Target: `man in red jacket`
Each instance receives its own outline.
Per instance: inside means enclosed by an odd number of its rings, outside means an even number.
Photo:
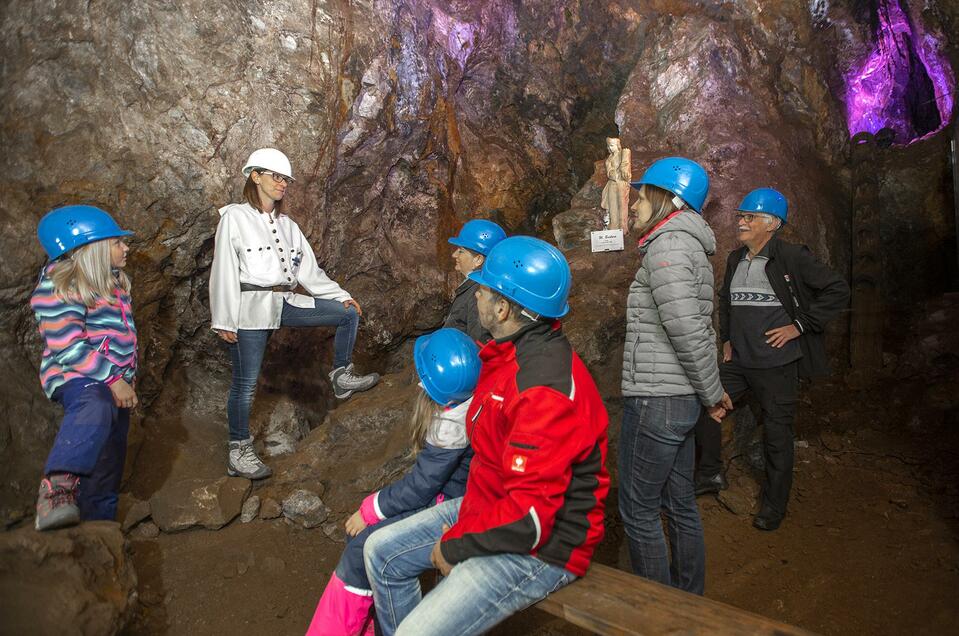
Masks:
[[[566,314],[571,275],[565,257],[551,245],[532,237],[519,236],[505,239],[491,250],[481,271],[469,275],[481,286],[477,294],[480,322],[494,337],[480,352],[483,366],[466,422],[474,453],[464,498],[447,501],[371,535],[363,554],[376,605],[377,619],[384,634],[474,634],[484,632],[513,613],[536,602],[587,572],[593,551],[603,536],[604,503],[610,483],[605,464],[607,449],[607,414],[592,378],[562,332],[558,318]],[[447,576],[429,595],[422,599],[418,576],[432,565]]]

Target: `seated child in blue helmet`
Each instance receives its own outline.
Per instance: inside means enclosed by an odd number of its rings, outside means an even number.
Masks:
[[[40,381],[46,396],[64,406],[64,417],[45,465],[37,503],[36,530],[48,530],[77,524],[81,520],[114,520],[116,513],[119,487],[123,472],[130,411],[139,402],[133,387],[137,364],[137,336],[132,313],[129,277],[122,271],[129,249],[123,238],[133,233],[121,229],[109,214],[93,206],[75,205],[52,210],[39,221],[38,237],[50,260],[44,267],[30,301],[44,345],[40,369]]]
[[[464,496],[471,454],[466,428],[465,418],[479,374],[481,364],[476,344],[462,332],[451,328],[444,328],[417,339],[414,349],[414,361],[422,390],[417,399],[411,421],[412,444],[417,456],[412,470],[399,480],[368,496],[357,511],[346,522],[347,532],[351,537],[316,609],[306,636],[351,636],[373,633],[372,609],[373,599],[363,562],[363,547],[372,532],[436,503]]]
[[[449,313],[443,326],[458,329],[468,335],[475,341],[485,343],[491,338],[490,333],[479,323],[475,294],[479,284],[468,278],[469,274],[482,268],[486,257],[494,246],[506,237],[505,231],[497,224],[487,220],[477,219],[466,222],[457,236],[449,238],[448,242],[456,247],[452,254],[455,269],[464,276],[463,282],[457,287]]]

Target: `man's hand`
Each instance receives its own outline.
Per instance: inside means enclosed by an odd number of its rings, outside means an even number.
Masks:
[[[228,343],[233,344],[237,343],[237,333],[229,331],[216,329],[215,330],[219,337]]]
[[[342,302],[345,308],[354,307],[358,315],[362,317],[362,310],[359,304],[352,298]]]
[[[732,346],[730,341],[723,342],[722,355],[722,359],[724,363],[732,361]]]
[[[441,551],[441,544],[442,540],[440,539],[435,544],[431,554],[431,561],[435,568],[444,576],[448,576],[451,571],[453,566],[447,562]],[[443,532],[444,534],[451,528],[447,524],[443,524]]]
[[[367,526],[363,519],[359,509],[345,522],[345,529],[349,536],[353,537],[363,531]]]
[[[120,408],[134,408],[138,403],[138,399],[134,390],[126,381],[121,378],[109,385],[115,405]]]
[[[801,334],[793,324],[766,331],[764,335],[768,336],[766,343],[775,348],[780,348],[793,339],[798,338]]]

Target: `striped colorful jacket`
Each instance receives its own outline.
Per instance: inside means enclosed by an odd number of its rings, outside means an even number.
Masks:
[[[56,294],[50,276],[55,263],[44,268],[30,301],[44,345],[40,370],[40,381],[46,396],[52,397],[57,388],[73,379],[88,378],[110,384],[122,378],[132,385],[137,365],[137,335],[134,323],[130,294],[117,286],[112,299],[98,298],[94,307],[90,308],[80,302],[67,301]]]

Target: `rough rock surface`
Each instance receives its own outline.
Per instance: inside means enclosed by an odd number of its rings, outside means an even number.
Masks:
[[[218,529],[230,522],[240,514],[243,502],[252,487],[249,480],[236,477],[223,477],[214,481],[202,480],[184,480],[167,485],[155,494],[150,500],[152,518],[163,532],[177,532],[197,525],[210,529]]]
[[[295,448],[296,443],[308,434],[310,429],[306,414],[289,398],[281,397],[273,407],[266,425],[260,429],[258,436],[264,440],[264,451],[267,456],[273,456],[292,453]]]
[[[246,500],[243,504],[241,511],[240,521],[243,523],[248,523],[254,520],[257,516],[260,510],[260,498],[254,494]]]
[[[269,498],[265,498],[262,503],[260,510],[260,517],[267,520],[279,518],[282,514],[282,507],[280,503],[273,499]]]
[[[0,614],[3,618],[0,632],[7,634],[35,634],[39,636],[69,633],[93,636],[119,633],[130,620],[137,602],[137,576],[126,553],[124,538],[118,523],[110,522],[88,522],[72,528],[39,534],[30,526],[0,534]]]
[[[284,516],[292,521],[301,525],[305,528],[314,528],[323,523],[329,517],[329,510],[316,493],[303,489],[299,489],[292,492],[283,502],[282,508]]]
[[[137,500],[133,500],[123,517],[121,528],[124,532],[127,532],[142,521],[150,517],[151,513],[149,501]]]

